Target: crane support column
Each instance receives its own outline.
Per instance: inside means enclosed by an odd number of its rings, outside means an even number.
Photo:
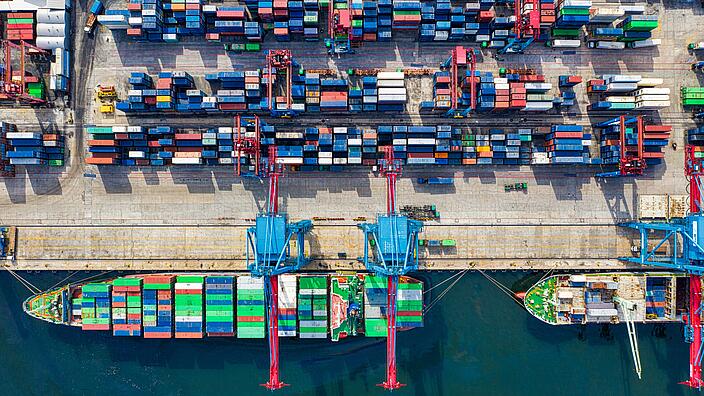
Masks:
[[[289,385],[280,380],[279,375],[279,350],[278,327],[278,276],[274,275],[265,277],[266,296],[268,300],[267,309],[268,332],[269,354],[270,361],[269,376],[269,381],[265,384],[261,385],[270,390],[277,390]]]
[[[399,277],[397,275],[387,276],[388,282],[387,309],[387,368],[387,380],[380,385],[387,390],[394,390],[406,385],[400,383],[397,379],[396,350],[396,340],[397,330],[396,326],[397,300],[397,294]]]

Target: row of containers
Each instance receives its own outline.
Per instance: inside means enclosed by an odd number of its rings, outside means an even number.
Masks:
[[[14,165],[38,165],[63,166],[65,153],[64,138],[62,134],[50,132],[20,132],[15,124],[7,122],[0,122],[0,141],[2,145],[2,154],[0,154],[0,164],[3,168],[3,174],[14,174]]]
[[[515,18],[513,4],[505,1],[469,1],[460,6],[455,6],[448,0],[422,2],[417,0],[335,1],[331,4],[328,0],[246,0],[245,6],[230,6],[207,4],[201,0],[130,0],[126,10],[108,10],[97,18],[100,23],[113,30],[125,30],[128,37],[138,40],[162,42],[177,42],[184,36],[203,36],[212,41],[239,39],[249,42],[261,42],[267,32],[272,32],[277,41],[289,41],[296,38],[313,41],[328,34],[326,24],[328,7],[346,11],[342,14],[350,20],[348,36],[352,43],[390,41],[394,32],[416,32],[420,41],[429,42],[452,41],[474,42],[490,48],[504,48],[514,36]],[[658,27],[657,15],[644,15],[646,7],[638,5],[594,6],[590,0],[541,0],[538,4],[540,34],[539,40],[556,47],[573,47],[581,45],[580,35],[586,30],[585,37],[594,43],[594,47],[609,49],[639,42],[652,44],[651,31]],[[530,5],[525,5],[523,13],[531,12]]]
[[[221,112],[260,112],[269,110],[269,104],[266,95],[268,84],[268,73],[263,69],[243,72],[220,72],[205,75],[205,80],[210,83],[213,92],[211,96],[196,87],[194,77],[184,72],[160,72],[155,82],[149,75],[138,72],[132,73],[129,80],[130,88],[127,93],[127,100],[116,103],[116,109],[126,113],[165,112],[175,111],[180,113],[205,114]],[[362,77],[354,86],[348,80],[332,78],[322,78],[317,74],[294,75],[292,80],[291,93],[291,111],[296,113],[309,112],[356,112],[369,111],[404,112],[408,98],[405,83],[405,74],[401,72],[378,72],[377,76]],[[275,96],[272,110],[288,110],[287,97]],[[277,84],[279,80],[274,72],[272,76],[272,84]]]
[[[83,330],[112,330],[113,336],[142,336],[146,338],[181,338],[230,337],[260,339],[266,337],[265,291],[263,279],[248,276],[154,275],[146,275],[142,277],[120,277],[108,282],[90,283],[82,286],[81,296],[72,298],[72,321],[80,321]],[[330,301],[331,279],[329,275],[279,275],[279,318],[278,336],[283,337],[297,337],[307,339],[325,339],[330,334],[337,334],[331,340],[336,341],[348,334],[351,328],[357,329],[357,325],[330,320],[332,306],[344,309],[363,309],[363,333],[368,337],[385,337],[387,333],[387,278],[362,273],[363,300],[349,306],[349,301]],[[407,329],[423,326],[423,285],[419,282],[407,282],[403,277],[398,287],[397,327]],[[359,281],[359,275],[334,275],[336,281],[345,284]],[[347,327],[338,329],[342,325]]]
[[[555,125],[539,128],[497,129],[475,129],[445,125],[431,126],[412,126],[400,125],[371,128],[336,127],[312,127],[297,131],[277,131],[273,125],[263,125],[261,129],[262,158],[268,156],[268,146],[276,145],[278,161],[304,171],[337,170],[342,166],[356,165],[375,166],[382,157],[385,147],[392,146],[396,157],[409,165],[529,165],[556,164],[614,164],[614,148],[620,141],[613,135],[618,132],[618,126],[602,122],[589,131],[579,125]],[[152,127],[130,126],[89,126],[86,131],[90,136],[86,163],[96,165],[152,166],[177,165],[232,165],[237,163],[238,154],[234,147],[237,131],[231,127],[210,128],[204,131],[193,129],[186,130],[163,126]],[[671,126],[645,125],[645,148],[653,162],[663,158],[662,148],[668,144]],[[600,150],[593,150],[601,156],[592,156],[592,131],[598,134]],[[253,158],[243,153],[238,159],[244,167],[254,167]],[[254,133],[252,124],[243,123],[239,128],[242,135]],[[629,125],[628,133],[638,136]]]
[[[4,37],[11,42],[25,41],[47,51],[47,57],[50,63],[48,81],[38,72],[30,69],[24,77],[25,91],[32,97],[43,100],[47,99],[47,88],[57,94],[64,94],[70,91],[70,68],[71,64],[70,49],[70,14],[71,2],[58,0],[56,1],[47,1],[45,5],[38,8],[35,4],[21,3],[12,6],[13,12],[4,13],[0,10],[0,16],[5,15]],[[12,78],[19,83],[21,76],[13,72]]]
[[[632,111],[655,111],[666,108],[671,105],[669,88],[659,87],[664,83],[662,78],[645,78],[640,75],[611,74],[613,75],[604,75],[597,79],[587,80],[587,92],[593,100],[587,108],[593,111],[617,111],[621,112]]]

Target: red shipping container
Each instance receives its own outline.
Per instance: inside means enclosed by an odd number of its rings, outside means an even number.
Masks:
[[[171,333],[161,332],[146,332],[146,330],[143,334],[144,339],[145,338],[172,338]]]
[[[524,93],[513,93],[515,94],[511,94],[511,100],[524,100],[525,102],[527,95]]]
[[[490,10],[486,11],[480,11],[478,17],[478,21],[481,22],[489,22],[494,19],[495,15],[494,11],[493,10]]]
[[[179,295],[185,295],[183,294],[192,295],[199,295],[203,294],[203,290],[201,289],[175,289],[176,294]],[[203,149],[197,148],[198,150],[194,152],[199,152]],[[192,148],[187,148],[190,149],[194,149]],[[184,151],[186,150],[182,150],[180,151]],[[191,151],[189,152],[193,152],[195,151]]]
[[[666,125],[646,125],[644,128],[644,132],[671,132],[672,130],[672,126]]]
[[[93,158],[108,159],[115,159],[119,158],[119,153],[91,153]]]
[[[174,136],[176,140],[201,140],[202,138],[202,134],[198,133],[193,133],[189,134],[175,134]]]
[[[113,301],[112,303],[112,307],[115,308],[126,308],[126,303],[124,302],[117,302]]]
[[[141,29],[142,28],[128,28],[127,31],[127,35],[130,36],[139,36],[142,34]]]
[[[14,13],[8,13],[7,16],[8,19],[23,19],[34,18],[34,14],[30,12],[18,12]]]
[[[264,322],[264,317],[262,316],[237,316],[237,318],[236,318],[238,322]]]
[[[580,139],[584,136],[582,132],[554,132],[553,134],[555,138],[567,138]]]
[[[129,139],[129,135],[125,133],[117,133],[119,134],[115,134],[114,136],[116,140],[125,140]]]
[[[509,95],[509,90],[507,89],[497,89],[496,91],[496,95],[499,96],[505,96]]]
[[[448,76],[437,76],[435,79],[437,83],[450,83],[451,81],[450,77]]]
[[[175,338],[187,338],[192,339],[203,338],[203,334],[202,333],[194,332],[193,333],[189,332],[176,332],[175,334]]]
[[[512,100],[510,103],[510,107],[517,108],[522,108],[526,106],[526,100]]]
[[[660,134],[654,133],[645,133],[644,136],[645,139],[652,139],[665,140],[669,138],[670,137],[669,133],[664,133]]]
[[[186,10],[200,10],[200,4],[186,4]],[[243,14],[244,14],[243,10],[242,13]]]
[[[115,165],[117,161],[115,160],[117,159],[109,158],[104,158],[98,157],[92,156],[94,157],[89,157],[85,159],[86,164],[95,165]],[[102,154],[112,154],[110,153],[99,153]]]
[[[139,3],[128,3],[127,5],[127,9],[131,11],[137,11],[141,10],[141,4]]]

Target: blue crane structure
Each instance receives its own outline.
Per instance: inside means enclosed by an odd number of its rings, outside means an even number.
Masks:
[[[265,307],[267,315],[267,326],[270,360],[270,370],[269,381],[261,385],[270,390],[279,389],[288,385],[279,380],[278,304],[278,276],[285,273],[289,273],[297,271],[306,265],[309,261],[305,256],[304,246],[305,234],[312,230],[314,224],[309,220],[303,220],[293,223],[289,223],[286,214],[279,213],[278,206],[279,178],[283,174],[284,166],[277,162],[276,146],[270,146],[267,161],[262,167],[262,177],[268,177],[269,182],[266,213],[257,215],[255,226],[248,228],[246,238],[246,260],[247,268],[254,277],[263,277],[265,293]],[[296,239],[297,255],[291,258],[291,242]]]
[[[528,46],[540,36],[540,0],[514,0],[514,14],[515,18],[514,31],[504,47],[498,50],[498,54],[515,53],[523,53]]]
[[[673,219],[668,222],[649,223],[631,222],[620,224],[622,226],[637,230],[640,234],[640,244],[636,257],[623,257],[619,260],[633,263],[670,269],[689,273],[689,312],[685,319],[686,324],[684,334],[685,342],[690,343],[690,372],[689,379],[681,383],[700,390],[704,384],[702,380],[702,357],[704,356],[701,320],[703,311],[701,294],[702,278],[704,274],[704,214],[702,210],[702,158],[697,158],[698,148],[689,144],[685,150],[685,173],[689,181],[689,198],[690,202],[689,213],[682,219]],[[671,248],[669,254],[663,255],[657,251],[667,243]],[[655,235],[656,242],[651,249],[650,240]]]
[[[378,275],[387,277],[388,286],[387,299],[387,350],[386,381],[378,385],[388,390],[394,390],[404,386],[397,380],[396,357],[396,337],[397,293],[399,277],[410,272],[418,269],[418,253],[419,241],[418,236],[423,228],[423,223],[399,214],[396,204],[396,181],[402,170],[401,161],[394,158],[393,147],[389,146],[384,148],[384,159],[380,161],[381,173],[386,177],[387,185],[387,213],[383,215],[377,215],[377,223],[362,223],[357,226],[364,231],[364,256],[360,259],[368,270],[372,271]],[[374,251],[370,254],[370,244]]]

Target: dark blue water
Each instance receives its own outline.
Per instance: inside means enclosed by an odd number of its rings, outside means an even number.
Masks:
[[[610,326],[610,336],[601,335],[601,327],[554,327],[541,324],[479,274],[468,274],[429,312],[423,329],[400,333],[398,337],[399,379],[409,385],[396,393],[410,395],[679,395],[695,393],[676,382],[686,379],[688,372],[688,350],[682,339],[682,325],[667,325],[665,337],[655,337],[652,326],[638,326],[644,379],[639,381],[633,370],[625,326]],[[7,273],[1,273],[0,278],[0,388],[3,395],[244,395],[268,394],[258,384],[267,380],[268,358],[265,340],[208,339],[200,340],[147,340],[139,338],[116,338],[101,332],[94,333],[38,321],[22,314],[20,303],[30,293]],[[361,338],[336,343],[281,339],[282,379],[292,385],[277,395],[380,395],[386,392],[374,386],[384,378],[385,346],[383,342]],[[24,275],[39,287],[46,288],[61,280],[66,273]],[[502,283],[512,285],[527,274],[497,274]],[[431,274],[428,281],[436,283],[449,275]]]

